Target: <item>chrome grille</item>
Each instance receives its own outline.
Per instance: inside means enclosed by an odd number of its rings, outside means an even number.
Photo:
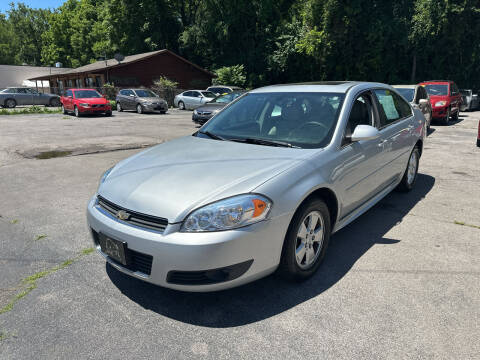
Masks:
[[[143,228],[151,229],[157,231],[163,232],[168,224],[168,219],[158,217],[140,213],[129,210],[125,208],[119,206],[98,195],[97,200],[97,205],[104,210],[121,221],[129,224]],[[129,216],[125,218],[120,219],[119,213],[123,211],[123,215],[128,214]]]

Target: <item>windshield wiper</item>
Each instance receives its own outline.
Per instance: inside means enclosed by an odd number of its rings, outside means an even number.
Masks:
[[[286,147],[293,148],[299,148],[301,147],[295,146],[287,142],[272,140],[263,139],[251,138],[241,138],[239,139],[231,139],[232,141],[243,142],[251,144],[265,145],[268,146]]]
[[[218,135],[212,133],[208,131],[198,131],[198,133],[205,135],[206,135],[212,139],[224,141],[228,140]]]

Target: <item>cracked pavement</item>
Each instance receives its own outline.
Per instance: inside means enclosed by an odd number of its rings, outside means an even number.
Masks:
[[[0,315],[0,359],[9,359],[198,358],[221,359],[225,358],[420,359],[472,359],[480,357],[480,229],[455,223],[480,226],[480,151],[475,142],[480,112],[463,113],[459,121],[447,127],[434,124],[425,144],[416,188],[410,194],[392,193],[356,221],[333,236],[324,263],[314,277],[300,284],[288,283],[274,276],[234,289],[216,293],[192,294],[160,288],[122,274],[106,264],[99,254],[84,255],[72,264],[37,280],[37,287],[17,302],[12,310]],[[83,250],[92,246],[85,219],[85,207],[104,169],[141,149],[118,150],[146,146],[193,133],[196,129],[190,119],[191,113],[172,110],[166,116],[115,112],[112,118],[95,117],[78,119],[61,115],[30,115],[0,116],[0,178],[2,186],[0,208],[0,309],[7,304],[24,278],[75,257]],[[39,152],[52,150],[70,151],[87,155],[38,160],[30,158]]]

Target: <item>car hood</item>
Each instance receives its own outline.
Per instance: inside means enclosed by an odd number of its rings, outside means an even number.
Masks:
[[[214,111],[219,110],[223,108],[229,104],[221,103],[208,103],[206,104],[201,106],[196,109],[198,111]]]
[[[109,102],[104,98],[78,98],[74,100],[76,100],[79,102],[91,104],[105,104]]]
[[[158,97],[142,97],[137,99],[139,99],[139,101],[144,102],[161,102],[164,100]]]
[[[99,188],[99,195],[114,203],[129,210],[169,219],[170,223],[180,222],[194,209],[214,201],[235,195],[250,192],[271,178],[302,161],[312,154],[311,150],[273,147],[224,141],[188,136],[158,145],[124,160],[116,165]]]

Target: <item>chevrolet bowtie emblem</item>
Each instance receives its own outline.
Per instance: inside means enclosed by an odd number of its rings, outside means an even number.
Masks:
[[[123,210],[121,210],[117,212],[116,217],[121,220],[128,220],[130,216],[131,215],[127,212]]]

